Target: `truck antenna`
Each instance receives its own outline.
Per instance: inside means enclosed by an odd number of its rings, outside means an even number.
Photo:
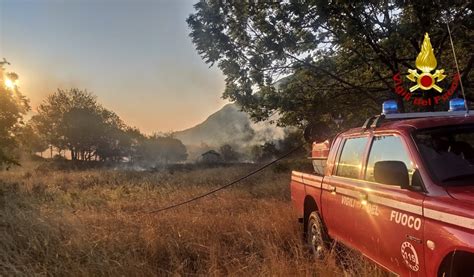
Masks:
[[[469,113],[469,110],[466,97],[465,96],[464,87],[463,89],[462,79],[460,74],[459,67],[455,51],[455,49],[452,38],[451,33],[450,27],[449,26],[449,22],[446,22],[451,45],[455,63],[458,77],[459,77],[460,87],[461,85],[461,91],[464,99],[464,103],[466,111],[466,115],[470,114]]]

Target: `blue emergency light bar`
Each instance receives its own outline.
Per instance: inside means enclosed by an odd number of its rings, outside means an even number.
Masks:
[[[450,100],[449,105],[449,110],[450,112],[455,111],[466,111],[466,104],[464,99],[460,98],[454,98]]]
[[[466,110],[466,104],[464,99],[460,98],[453,98],[449,103],[450,108],[449,111],[443,112],[429,112],[407,113],[399,113],[398,104],[396,100],[390,100],[383,102],[382,109],[382,114],[385,119],[403,119],[416,118],[431,117],[454,116],[467,116],[470,114],[474,114],[474,111],[470,111]]]
[[[398,113],[398,105],[397,101],[393,100],[390,100],[383,102],[382,109],[382,114],[386,115],[389,114]]]

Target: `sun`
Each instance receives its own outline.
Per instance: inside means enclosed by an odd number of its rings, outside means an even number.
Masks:
[[[5,86],[9,89],[14,89],[15,87],[16,86],[14,81],[10,79],[6,78],[4,82]]]

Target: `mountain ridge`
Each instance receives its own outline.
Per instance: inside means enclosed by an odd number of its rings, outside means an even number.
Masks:
[[[286,129],[271,124],[267,121],[254,123],[251,119],[249,115],[241,110],[236,104],[232,103],[225,105],[219,110],[211,114],[202,122],[190,128],[172,133],[176,138],[180,139],[190,152],[203,152],[210,149],[216,149],[225,144],[229,144],[235,149],[241,150],[248,147],[261,144],[268,141],[276,141],[284,138],[286,134]],[[196,155],[196,153],[190,153],[190,156]]]

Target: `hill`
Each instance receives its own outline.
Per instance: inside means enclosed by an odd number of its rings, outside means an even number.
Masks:
[[[175,137],[181,140],[186,146],[190,155],[190,159],[196,158],[201,153],[210,149],[216,149],[225,144],[229,144],[236,149],[245,152],[249,147],[263,143],[267,141],[275,141],[284,138],[286,132],[286,128],[281,128],[267,122],[254,123],[246,113],[241,111],[239,107],[235,104],[226,104],[223,108],[209,116],[205,121],[191,128],[173,133]]]

